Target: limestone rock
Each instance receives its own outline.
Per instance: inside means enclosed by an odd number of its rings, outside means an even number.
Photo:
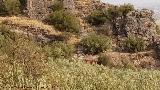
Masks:
[[[125,38],[127,35],[127,37],[131,35],[134,36],[140,37],[144,39],[146,41],[150,43],[153,43],[156,37],[157,37],[156,32],[156,25],[155,21],[152,16],[153,16],[153,12],[151,10],[143,9],[141,10],[136,10],[131,12],[126,16],[125,20],[123,20],[120,18],[117,19],[117,28],[119,32],[119,36],[120,36],[124,37],[123,33],[124,35],[125,33]],[[123,24],[124,24],[124,28],[121,28]]]

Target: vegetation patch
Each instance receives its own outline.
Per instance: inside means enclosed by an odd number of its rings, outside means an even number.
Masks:
[[[140,38],[131,36],[127,38],[122,42],[123,50],[129,52],[137,52],[144,51],[146,47],[145,42],[142,38]]]
[[[9,15],[17,15],[21,13],[21,9],[19,8],[21,8],[21,4],[19,0],[4,0],[4,2],[0,4],[0,15],[4,15],[2,16]]]
[[[55,42],[48,45],[45,45],[44,49],[45,47],[45,50],[49,56],[50,57],[57,59],[58,58],[71,58],[73,55],[75,50],[73,45],[65,43],[66,42]]]
[[[97,54],[101,52],[103,52],[110,48],[111,46],[111,39],[109,37],[102,35],[90,34],[92,35],[90,35],[87,37],[83,39],[82,38],[81,44],[83,48],[83,52],[86,54]]]
[[[80,29],[80,23],[78,19],[77,19],[75,15],[74,16],[71,12],[64,10],[59,10],[61,11],[56,11],[51,15],[50,16],[50,20],[53,26],[60,31],[62,31],[74,33],[78,33]]]
[[[95,10],[87,17],[87,21],[92,25],[98,26],[99,25],[103,25],[107,20],[106,16],[105,15],[105,10]]]

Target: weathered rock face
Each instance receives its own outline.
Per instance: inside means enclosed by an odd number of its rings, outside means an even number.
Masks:
[[[128,36],[129,35],[131,34],[139,36],[140,37],[144,38],[144,40],[149,41],[154,41],[154,39],[156,36],[156,24],[152,16],[153,16],[153,12],[149,10],[143,10],[139,11],[134,11],[128,14],[128,15],[126,19],[126,23],[125,28]]]
[[[30,18],[38,19],[41,20],[45,19],[48,15],[48,13],[49,15],[52,11],[50,7],[57,1],[55,0],[27,0],[27,13]],[[65,0],[63,1],[64,5],[64,8],[71,10],[73,10],[75,8],[74,1],[75,0]]]
[[[120,19],[122,18],[118,18],[117,21],[117,28],[119,36],[126,37],[127,35],[127,37],[131,35],[134,36],[140,37],[144,39],[146,41],[151,43],[154,42],[155,39],[157,35],[156,34],[156,24],[152,16],[153,16],[153,12],[149,10],[145,9],[141,10],[136,10],[129,13],[128,14],[126,17],[127,18]]]
[[[27,0],[27,13],[30,18],[40,19],[41,20],[45,18],[46,18],[46,17],[50,11],[49,7],[54,3],[54,0]]]

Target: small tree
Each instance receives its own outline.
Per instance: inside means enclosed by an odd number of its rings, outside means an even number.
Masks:
[[[124,21],[121,22],[124,22],[120,25],[122,25],[120,29],[120,30],[124,30],[124,27],[126,23],[126,16],[129,12],[134,10],[134,9],[133,5],[128,4],[124,4],[124,5],[117,6],[113,6],[109,7],[106,13],[106,16],[108,20],[109,20],[111,24],[113,29],[113,33],[116,35],[118,35],[119,30],[118,32],[116,24],[117,22],[117,18],[119,18]]]

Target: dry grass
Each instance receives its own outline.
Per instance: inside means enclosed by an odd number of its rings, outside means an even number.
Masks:
[[[10,24],[17,26],[26,26],[36,28],[45,30],[51,34],[59,34],[59,32],[57,31],[55,31],[54,27],[51,26],[43,23],[43,22],[36,20],[31,19],[26,17],[19,17],[14,16],[10,17],[0,17],[0,24],[6,21],[9,21],[9,25]]]

